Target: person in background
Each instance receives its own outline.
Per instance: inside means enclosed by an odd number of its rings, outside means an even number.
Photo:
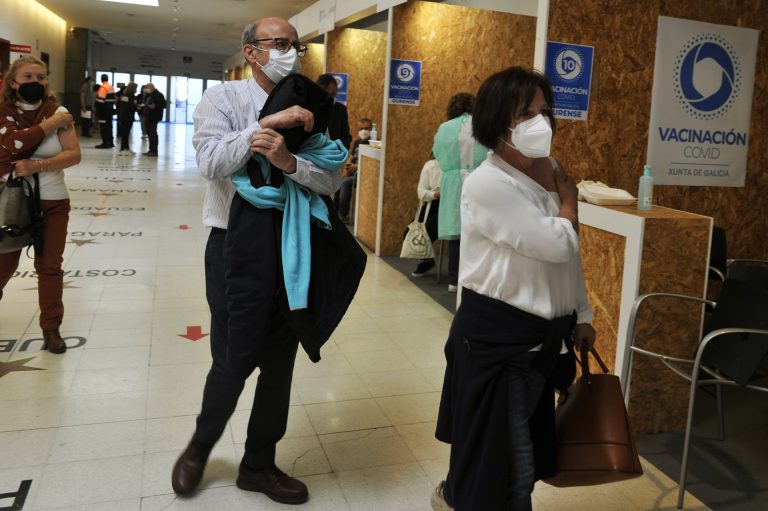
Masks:
[[[342,103],[336,101],[336,97],[338,90],[338,83],[333,75],[327,73],[319,76],[316,82],[331,96],[334,98],[334,103],[328,123],[328,134],[330,139],[335,140],[341,140],[345,148],[349,148],[352,141],[352,137],[350,133],[348,114],[346,106]]]
[[[154,84],[148,83],[145,87],[147,91],[147,95],[144,102],[144,109],[146,120],[146,124],[149,141],[149,150],[144,155],[152,157],[158,156],[158,138],[157,127],[159,123],[163,118],[166,105],[166,101],[164,95],[155,88]]]
[[[425,227],[431,241],[436,241],[438,236],[438,215],[440,199],[440,185],[442,177],[442,172],[436,159],[434,159],[434,155],[430,154],[431,159],[425,163],[422,169],[417,189],[417,193],[419,200],[425,203],[419,215],[419,220],[424,222],[424,215],[426,211],[426,203],[430,204],[429,213],[425,223]],[[417,278],[424,276],[425,273],[435,265],[434,258],[421,260],[411,275]]]
[[[276,467],[276,446],[286,432],[293,370],[299,340],[278,310],[272,293],[266,292],[264,302],[251,312],[261,325],[247,336],[232,333],[228,325],[243,318],[229,312],[234,306],[228,299],[228,275],[225,270],[236,249],[228,231],[235,188],[231,178],[255,154],[265,156],[288,179],[321,194],[333,194],[340,184],[340,173],[322,170],[309,161],[288,151],[285,139],[276,129],[301,127],[309,133],[314,123],[314,116],[309,110],[296,106],[259,118],[269,95],[280,80],[300,69],[300,60],[308,49],[299,42],[296,30],[286,19],[266,18],[246,25],[242,37],[242,54],[253,72],[250,78],[225,82],[207,89],[194,113],[195,132],[193,138],[198,167],[206,183],[203,216],[204,224],[211,229],[205,252],[206,295],[211,313],[211,368],[206,380],[200,413],[192,439],[175,464],[172,473],[172,487],[177,494],[192,493],[201,481],[210,452],[227,427],[247,379],[258,366],[259,374],[250,414],[244,451],[236,482],[237,488],[264,493],[271,499],[285,504],[301,504],[310,499],[307,486]],[[271,221],[253,230],[255,241],[274,234],[274,225]]]
[[[85,79],[83,84],[80,89],[81,124],[81,136],[89,138],[91,137],[91,130],[93,110],[94,95],[93,84],[93,79],[89,76],[85,78]]]
[[[64,170],[79,163],[81,156],[72,116],[64,107],[60,107],[48,87],[49,79],[45,64],[35,57],[25,56],[14,61],[6,73],[2,88],[3,101],[0,107],[0,151],[7,152],[10,157],[2,160],[11,162],[7,168],[0,168],[0,179],[7,177],[9,170],[16,177],[23,177],[34,187],[34,176],[38,175],[42,223],[41,230],[42,244],[36,243],[34,249],[34,265],[38,278],[38,291],[40,312],[39,321],[44,340],[44,349],[59,355],[67,350],[59,330],[64,317],[63,294],[63,273],[62,266],[70,207],[70,202],[64,176]],[[3,295],[3,290],[18,266],[22,250],[0,254],[0,300]]]
[[[442,198],[438,219],[438,238],[444,240],[449,240],[448,249],[448,291],[453,292],[457,291],[460,256],[460,201],[463,179],[485,159],[488,150],[472,138],[471,117],[475,97],[468,93],[458,93],[451,98],[447,110],[448,121],[441,124],[434,138],[433,152],[443,173],[440,189]]]
[[[447,364],[436,430],[437,438],[452,445],[448,475],[431,496],[432,509],[532,511],[531,495],[536,479],[554,476],[555,438],[554,381],[568,380],[555,369],[566,371],[567,364],[557,362],[576,348],[593,346],[595,337],[579,253],[577,187],[558,161],[548,157],[556,120],[551,109],[553,94],[545,75],[515,66],[490,76],[479,89],[472,119],[472,132],[477,141],[494,150],[464,182],[461,198],[461,265],[462,301],[455,315],[445,347]]]
[[[98,122],[98,110],[95,100],[96,95],[100,89],[101,85],[95,82],[92,87],[94,99],[94,107],[92,112],[91,125],[91,136],[100,136],[100,126]]]
[[[123,90],[118,101],[118,113],[117,117],[118,131],[121,137],[121,141],[120,154],[132,154],[129,143],[131,130],[135,119],[136,107],[136,96],[137,84],[134,82],[129,82]]]
[[[353,188],[356,186],[359,152],[359,145],[369,145],[372,122],[369,118],[363,117],[358,122],[358,136],[354,143],[350,152],[350,159],[342,173],[342,182],[341,187],[334,197],[334,201],[337,205],[339,216],[346,223],[350,223],[350,208]]]
[[[98,90],[95,101],[98,117],[98,122],[102,139],[102,143],[94,147],[101,149],[108,149],[114,147],[112,120],[114,113],[116,99],[115,90],[108,81],[109,78],[107,74],[101,74],[101,85]]]
[[[137,98],[137,112],[139,116],[142,134],[142,141],[148,138],[146,127],[146,116],[144,107],[148,94],[148,90],[145,84],[141,89],[140,93]]]

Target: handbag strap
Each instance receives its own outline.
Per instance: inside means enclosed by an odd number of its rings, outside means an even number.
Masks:
[[[414,218],[414,222],[418,222],[423,224],[426,223],[427,218],[428,218],[431,205],[431,201],[420,201]],[[419,222],[419,217],[424,204],[426,204],[426,209],[424,213],[424,222]]]
[[[580,381],[583,383],[589,383],[591,375],[590,368],[589,370],[588,355],[591,353],[603,372],[607,374],[610,372],[607,366],[606,366],[594,347],[589,348],[582,346],[580,350],[581,357],[577,358],[581,367],[581,376]]]

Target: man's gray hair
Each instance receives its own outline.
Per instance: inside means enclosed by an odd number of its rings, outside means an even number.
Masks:
[[[256,39],[256,35],[259,23],[259,21],[255,21],[248,24],[244,29],[242,36],[242,46],[244,46]]]

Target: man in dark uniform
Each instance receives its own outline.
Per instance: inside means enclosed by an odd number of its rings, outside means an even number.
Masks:
[[[102,84],[97,93],[95,101],[98,117],[98,122],[102,139],[102,143],[94,147],[106,149],[114,147],[112,120],[113,118],[116,100],[115,90],[108,81],[109,78],[107,74],[101,74],[101,80]]]
[[[166,101],[164,95],[155,88],[154,84],[148,83],[145,88],[148,92],[146,96],[143,109],[146,119],[146,125],[149,142],[149,151],[143,154],[154,157],[158,156],[158,137],[157,128],[158,124],[163,118],[166,105]]]
[[[341,140],[345,148],[349,149],[352,139],[349,127],[348,114],[346,106],[335,100],[328,123],[328,134],[330,139],[335,140]],[[338,84],[333,75],[327,73],[319,76],[316,82],[331,96],[335,99],[338,91]]]

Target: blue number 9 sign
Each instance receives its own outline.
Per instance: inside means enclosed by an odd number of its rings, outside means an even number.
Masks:
[[[415,72],[413,66],[409,64],[405,63],[398,66],[397,73],[398,76],[402,82],[408,82],[412,81],[415,76]]]
[[[390,72],[389,104],[419,106],[420,94],[421,68],[422,62],[405,60],[394,59],[391,61]]]

